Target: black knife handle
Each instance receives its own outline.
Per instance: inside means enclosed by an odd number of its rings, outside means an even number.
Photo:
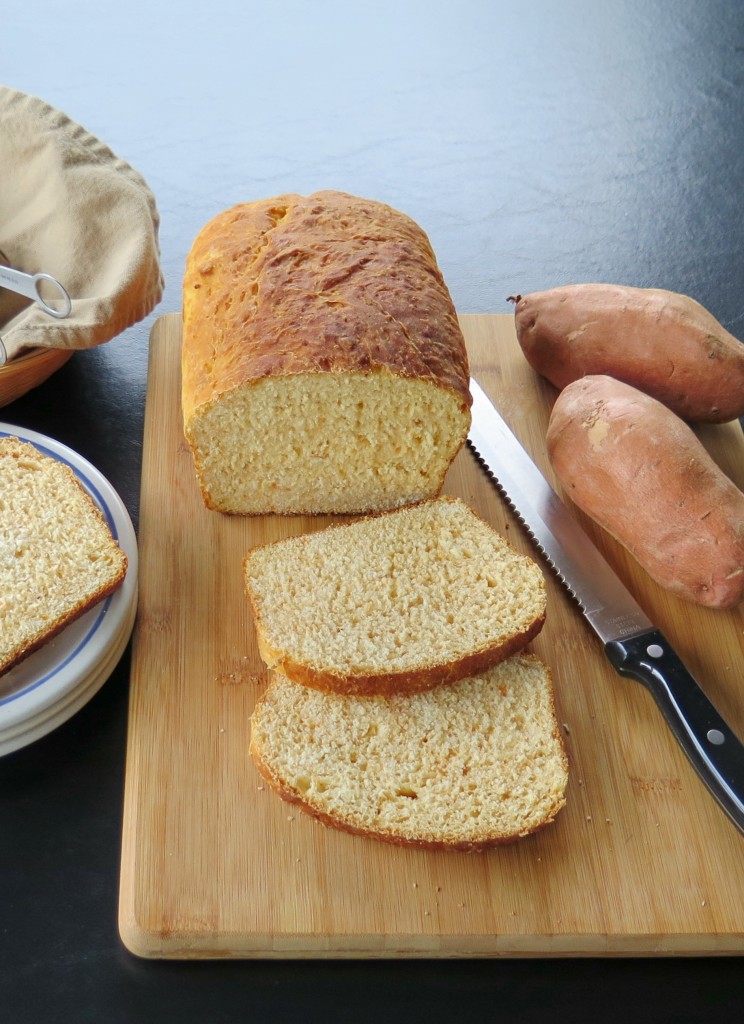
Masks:
[[[744,746],[714,707],[660,630],[651,631],[623,640],[610,641],[605,647],[608,658],[619,673],[633,677],[649,689],[681,746],[702,780],[725,812],[739,829],[744,833]]]

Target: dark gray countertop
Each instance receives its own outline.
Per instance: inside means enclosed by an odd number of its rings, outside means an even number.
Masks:
[[[413,216],[428,232],[459,311],[509,312],[506,296],[572,282],[600,280],[681,290],[701,301],[738,337],[744,333],[744,9],[737,0],[638,0],[505,3],[482,0],[379,0],[375,3],[227,0],[161,5],[132,0],[115,7],[83,0],[5,5],[0,32],[0,75],[4,84],[42,97],[96,134],[144,175],[158,199],[166,293],[155,314],[97,350],[79,354],[44,385],[0,411],[0,419],[46,433],[75,448],[107,475],[137,521],[148,335],[156,315],[179,309],[182,267],[193,237],[210,216],[237,201],[331,186],[388,202]],[[0,759],[0,1019],[11,1021],[105,1022],[370,1019],[460,1020],[476,1012],[480,1019],[563,1020],[707,1020],[744,1009],[744,972],[739,959],[708,959],[327,963],[318,962],[150,963],[134,959],[119,942],[116,923],[129,661],[127,654],[99,694],[69,722],[36,744]]]

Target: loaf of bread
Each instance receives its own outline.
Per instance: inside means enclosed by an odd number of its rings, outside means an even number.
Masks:
[[[43,453],[27,441],[0,437],[0,673],[8,670],[121,585],[127,569],[127,557],[119,547],[103,517],[69,466]]]
[[[381,514],[251,549],[244,561],[246,589],[253,610],[260,653],[268,666],[301,683],[322,690],[347,694],[384,694],[424,690],[473,674],[497,663],[524,647],[542,628],[547,607],[544,574],[532,559],[513,550],[496,531],[457,498],[442,497],[407,508]]]
[[[362,513],[393,508],[438,495],[451,462],[466,439],[470,423],[469,368],[464,342],[452,301],[425,233],[408,217],[384,204],[325,190],[308,196],[290,195],[238,205],[208,222],[197,238],[187,259],[183,296],[182,403],[185,432],[206,506],[230,514]]]
[[[565,802],[568,768],[555,711],[550,671],[534,656],[520,653],[480,675],[413,696],[351,697],[318,693],[275,673],[251,721],[251,753],[260,772],[283,798],[296,804],[329,826],[395,843],[424,847],[475,850],[524,837],[552,821]]]

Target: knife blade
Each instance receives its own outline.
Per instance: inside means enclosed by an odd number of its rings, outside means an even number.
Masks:
[[[618,673],[641,682],[650,692],[681,747],[705,785],[732,822],[744,834],[744,747],[683,663],[664,634],[652,623],[578,522],[568,510],[476,381],[471,378],[472,423],[467,442],[516,514],[537,547],[576,602],[604,646],[605,654]]]

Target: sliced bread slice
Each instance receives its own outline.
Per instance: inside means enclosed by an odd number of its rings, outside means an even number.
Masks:
[[[416,692],[484,670],[524,647],[542,629],[546,607],[545,581],[541,570],[533,560],[513,550],[504,539],[459,499],[447,497],[252,549],[244,560],[245,585],[253,610],[260,652],[267,665],[300,683],[328,692],[364,695]]]
[[[317,692],[276,673],[252,714],[250,751],[260,772],[283,798],[298,805],[328,826],[398,844],[471,851],[519,839],[549,824],[564,804],[569,769],[556,717],[552,683],[548,668],[535,656],[521,653],[480,675],[412,696],[354,698]]]
[[[14,437],[0,438],[0,673],[5,672],[62,630],[65,626],[116,589],[125,577],[127,561],[102,515],[69,466],[39,451],[31,444]]]

